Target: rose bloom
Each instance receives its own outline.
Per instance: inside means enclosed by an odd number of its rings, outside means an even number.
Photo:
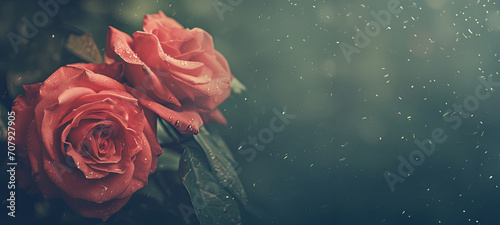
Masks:
[[[153,100],[150,108],[176,127],[183,134],[197,133],[203,122],[211,122],[226,123],[225,119],[216,107],[230,95],[230,83],[233,78],[226,60],[214,47],[211,35],[199,28],[186,29],[173,19],[166,16],[161,10],[158,14],[146,15],[143,21],[143,31],[138,31],[133,34],[133,38],[126,34],[112,27],[109,28],[105,54],[106,63],[112,63],[118,60],[126,64],[125,77],[132,86],[141,91]],[[168,114],[163,113],[167,107],[181,113],[175,118]]]
[[[124,85],[113,79],[120,77],[124,66],[120,63],[110,65],[79,64],[60,68],[42,83],[25,86],[26,94],[17,97],[13,103],[12,111],[16,113],[15,127],[16,137],[15,141],[20,158],[19,163],[18,179],[21,187],[31,187],[30,191],[40,191],[45,198],[63,198],[72,209],[86,217],[106,219],[125,205],[133,193],[147,184],[149,175],[155,171],[158,157],[163,152],[156,139],[156,115],[140,106],[137,99],[131,95]]]

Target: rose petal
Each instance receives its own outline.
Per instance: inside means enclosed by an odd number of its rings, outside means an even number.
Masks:
[[[141,89],[141,91],[151,96],[157,96],[156,100],[158,100],[164,103],[170,103],[180,107],[180,103],[176,96],[160,81],[155,73],[151,69],[151,68],[144,64],[143,66],[133,65],[128,67],[128,71],[130,71],[126,73],[127,80],[132,84]],[[159,71],[156,68],[155,71]]]
[[[123,160],[118,163],[114,163],[104,164],[103,163],[97,164],[89,165],[89,167],[97,171],[101,171],[105,172],[112,173],[122,174],[128,169],[130,162],[126,161],[127,160]]]
[[[61,163],[49,160],[44,160],[44,168],[51,181],[65,193],[70,197],[89,201],[93,202],[100,203],[116,198],[127,189],[135,170],[134,164],[131,163],[128,169],[122,174],[111,174],[101,179],[88,179],[78,170],[73,169]]]
[[[203,63],[197,62],[178,60],[164,53],[158,39],[154,34],[138,31],[133,34],[134,38],[134,43],[136,47],[136,52],[143,62],[144,62],[148,65],[153,65],[157,68],[163,69],[165,71],[173,67],[179,70],[185,70],[190,71],[202,68]],[[203,81],[199,81],[198,83],[207,82],[205,77]]]
[[[175,28],[184,29],[184,27],[177,22],[177,21],[173,19],[168,17],[160,10],[157,14],[148,14],[144,17],[143,22],[143,30],[149,33],[152,29],[156,29],[160,26],[164,27],[165,28]]]
[[[99,74],[107,76],[118,81],[121,81],[125,69],[125,65],[121,62],[114,62],[116,63],[109,64],[103,63],[99,64],[85,63],[78,63],[67,65],[69,67],[74,67],[89,70],[97,74]]]
[[[83,173],[86,179],[101,179],[109,175],[109,173],[105,171],[99,170],[95,170],[91,168],[92,164],[88,165],[85,163],[80,163],[84,161],[84,160],[80,153],[76,152],[72,147],[66,154],[72,158],[75,163],[76,167]],[[62,175],[60,179],[64,179],[62,177]]]
[[[36,132],[35,125],[34,121],[32,121],[27,129],[27,139],[26,146],[30,164],[31,170],[31,175],[37,185],[38,190],[42,193],[45,198],[54,198],[59,196],[57,188],[47,177],[43,168],[42,155],[43,147],[40,143]]]
[[[105,202],[99,203],[92,202],[78,199],[71,198],[70,196],[63,196],[64,201],[76,212],[80,214],[85,217],[92,218],[99,218],[105,221],[112,215],[121,209],[127,203],[131,196],[126,197],[121,199],[113,199]]]
[[[157,124],[157,117],[155,113],[149,110],[145,109],[144,112],[145,118],[149,121],[145,123],[144,130],[144,134],[150,146],[151,150],[152,157],[152,161],[150,170],[150,174],[152,174],[156,169],[158,158],[163,152],[163,151],[157,140],[156,132],[157,128],[156,126]]]
[[[143,150],[138,153],[132,163],[134,166],[134,174],[127,188],[121,195],[117,196],[117,198],[122,198],[128,196],[132,194],[144,186],[148,183],[148,176],[150,172],[152,162],[152,158],[151,149],[149,143],[145,141]],[[146,139],[145,135],[141,133],[141,139]]]
[[[132,156],[136,155],[143,147],[145,141],[146,140],[140,137],[140,136],[143,132],[145,122],[143,113],[142,112],[139,114],[137,114],[132,117],[128,120],[129,124],[133,124],[130,126],[136,127],[133,129],[128,128],[124,134],[124,143],[127,148],[127,150],[130,154]]]
[[[141,92],[137,91],[130,87],[126,86],[130,93],[134,95],[138,99],[140,104],[146,108],[156,113],[161,117],[176,127],[177,130],[183,134],[194,134],[198,133],[199,129],[203,123],[203,122],[199,114],[196,110],[187,110],[175,111],[160,104],[159,104]]]
[[[132,64],[141,64],[141,61],[133,51],[134,43],[131,37],[125,33],[114,28],[109,26],[105,51],[105,62],[109,64],[115,62],[118,56],[126,62]]]
[[[90,94],[96,94],[94,93],[96,92],[91,89],[83,87],[73,87],[75,88],[68,89],[63,91],[58,97],[58,104],[62,105],[63,104],[67,104],[67,103],[75,101],[77,99],[82,96]]]
[[[65,128],[62,135],[64,142],[70,144],[78,153],[83,154],[83,156],[87,158],[91,157],[96,163],[110,163],[117,159],[113,157],[111,162],[109,156],[111,155],[100,156],[98,149],[98,145],[100,141],[96,139],[92,133],[99,127],[117,127],[115,122],[108,120],[89,120],[87,119],[82,121],[77,125],[70,125]],[[119,157],[121,155],[119,151],[116,155],[113,148],[109,153]],[[125,128],[114,128],[116,130],[112,131],[112,136],[116,136],[117,129],[127,129]],[[82,147],[91,147],[93,148],[91,152],[87,152],[89,149],[82,149]],[[71,127],[71,131],[67,130]]]
[[[61,194],[59,188],[51,182],[45,171],[42,171],[38,173],[33,175],[32,177],[36,183],[36,188],[38,189],[45,199],[58,198],[59,198]]]
[[[206,53],[210,55],[214,55],[215,50],[214,48],[213,39],[211,35],[207,32],[199,28],[195,28],[191,30],[187,29],[183,32],[189,32],[193,36],[191,40],[186,40],[179,49],[181,53],[177,58],[184,60],[191,60],[192,57],[199,54]]]
[[[82,69],[70,67],[61,67],[44,81],[42,86],[40,86],[39,93],[41,97],[45,97],[46,96],[50,93],[58,88],[61,84],[65,83],[69,79],[74,77],[80,74],[84,73],[84,70]]]
[[[12,106],[12,112],[15,112],[15,116],[16,120],[13,126],[14,130],[21,131],[27,131],[34,118],[33,106],[34,102],[33,102],[25,95],[20,95],[13,101]],[[26,146],[27,142],[26,139],[28,139],[27,135],[17,135],[14,142],[18,151],[19,155],[26,156],[27,152],[26,151]]]
[[[219,63],[219,64],[225,72],[229,73],[230,77],[230,80],[232,80],[234,76],[233,75],[230,71],[230,68],[226,58],[219,52],[215,50],[214,53],[216,58]],[[224,74],[220,74],[224,76],[226,75]]]

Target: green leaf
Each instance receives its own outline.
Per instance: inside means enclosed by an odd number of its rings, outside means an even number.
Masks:
[[[233,78],[231,82],[231,88],[233,92],[237,94],[241,94],[242,92],[247,90],[247,89],[238,79],[234,78]]]
[[[224,187],[234,196],[240,200],[242,204],[247,204],[247,197],[242,184],[235,169],[239,165],[234,159],[229,149],[221,137],[214,131],[209,132],[205,127],[201,127],[199,133],[193,137],[204,151],[209,163],[212,172],[219,182],[220,185]]]
[[[240,207],[237,200],[225,188],[220,185],[218,180],[212,173],[211,168],[205,155],[203,150],[198,143],[194,141],[184,143],[185,149],[181,157],[180,172],[182,182],[188,191],[196,214],[201,225],[210,225],[241,224]]]
[[[101,54],[93,38],[92,34],[88,33],[79,36],[73,34],[70,34],[66,43],[65,47],[71,52],[83,60],[90,63],[98,64],[104,62]]]
[[[179,163],[181,155],[177,152],[171,149],[167,148],[163,148],[163,153],[158,159],[157,168],[155,168],[159,171],[168,170],[173,171],[177,171],[179,167]]]
[[[181,141],[181,134],[166,121],[162,119],[158,119],[157,122],[157,138],[160,144],[163,145],[169,145],[173,146],[178,145]]]

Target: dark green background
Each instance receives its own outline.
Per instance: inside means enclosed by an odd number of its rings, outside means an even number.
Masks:
[[[233,74],[249,89],[241,95],[233,94],[220,107],[229,122],[228,127],[218,127],[242,168],[240,177],[249,196],[249,206],[243,217],[244,224],[498,224],[500,220],[500,141],[500,92],[492,92],[490,98],[480,102],[479,109],[456,130],[443,121],[443,114],[455,104],[462,104],[466,97],[473,94],[481,76],[493,76],[493,80],[500,81],[500,43],[500,2],[493,0],[449,0],[400,1],[404,11],[391,19],[390,29],[384,29],[358,54],[353,54],[351,63],[346,62],[338,43],[352,44],[356,26],[363,29],[372,18],[369,11],[386,9],[388,0],[275,1],[245,0],[223,14],[224,18],[220,19],[211,0],[157,1],[73,1],[61,7],[58,14],[15,54],[6,36],[9,32],[18,33],[23,15],[29,18],[41,8],[33,1],[10,1],[1,1],[0,14],[0,71],[2,82],[2,102],[6,108],[19,92],[19,85],[42,81],[60,66],[79,60],[60,47],[61,39],[70,32],[92,33],[99,47],[104,49],[107,26],[111,25],[130,34],[140,29],[144,15],[162,10],[188,28],[201,27],[213,36],[216,47],[229,61]],[[405,157],[418,148],[413,140],[430,138],[433,128],[442,128],[448,137],[405,182],[396,184],[396,192],[391,192],[382,174],[386,171],[397,172],[399,154]],[[274,108],[281,110],[286,106],[288,113],[298,115],[252,161],[247,161],[248,156],[237,153],[240,143],[250,136],[257,136],[260,130],[269,126]],[[143,217],[147,224],[176,224],[151,217]],[[20,196],[19,205],[32,198]],[[2,182],[7,182],[7,176],[2,172]],[[21,208],[29,210],[31,205]]]

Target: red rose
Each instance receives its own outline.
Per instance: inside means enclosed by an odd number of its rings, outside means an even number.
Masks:
[[[127,90],[125,86],[110,77],[119,77],[124,66],[119,63],[111,65],[79,64],[60,68],[43,83],[25,86],[26,94],[19,96],[14,100],[12,109],[16,114],[15,126],[16,134],[16,143],[20,156],[20,167],[28,168],[27,173],[20,173],[18,177],[21,186],[33,185],[32,190],[39,190],[45,198],[63,198],[72,209],[86,217],[106,219],[125,205],[133,193],[147,184],[149,175],[155,171],[158,157],[162,152],[156,138],[156,115],[140,107],[137,100]],[[106,73],[106,76],[95,73],[90,70]]]
[[[226,123],[225,119],[216,107],[230,95],[230,83],[233,77],[226,60],[214,47],[211,35],[199,28],[186,29],[173,19],[166,16],[161,11],[157,14],[146,15],[143,21],[143,31],[138,31],[133,34],[133,39],[126,34],[112,27],[109,28],[106,47],[105,58],[107,63],[112,63],[119,59],[123,60],[126,65],[125,76],[128,82],[151,98],[155,103],[150,108],[172,124],[182,133],[197,133],[200,126],[205,122],[213,122]],[[180,112],[190,112],[186,115],[182,114],[177,119],[162,113],[165,107]]]

